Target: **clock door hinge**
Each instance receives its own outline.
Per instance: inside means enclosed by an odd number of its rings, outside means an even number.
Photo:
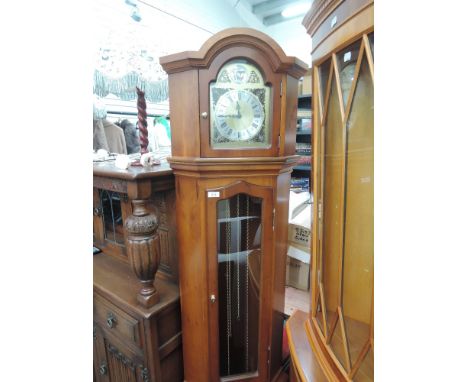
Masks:
[[[283,81],[281,81],[280,84],[280,97],[282,97],[283,93]]]
[[[273,231],[275,228],[275,222],[276,210],[277,209],[273,208],[273,217],[272,221]]]
[[[319,201],[318,206],[318,216],[320,222],[322,219],[322,201]]]

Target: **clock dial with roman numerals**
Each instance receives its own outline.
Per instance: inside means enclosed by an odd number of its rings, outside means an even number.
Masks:
[[[234,141],[246,141],[256,136],[259,132],[263,124],[264,118],[264,110],[262,105],[257,96],[249,91],[241,90],[230,90],[221,96],[215,106],[215,116],[216,126],[220,134],[227,139]]]
[[[263,75],[257,67],[246,60],[236,59],[227,63],[220,69],[216,81],[210,84],[210,140],[212,148],[271,148],[271,120],[270,116],[271,88],[264,83]]]

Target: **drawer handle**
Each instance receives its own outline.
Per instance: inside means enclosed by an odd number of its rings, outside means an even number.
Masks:
[[[109,328],[113,328],[116,324],[117,326],[117,319],[113,313],[111,312],[109,312],[107,316],[107,324]]]
[[[101,363],[99,370],[101,376],[102,375],[106,375],[108,370],[107,371],[107,366],[105,362]]]

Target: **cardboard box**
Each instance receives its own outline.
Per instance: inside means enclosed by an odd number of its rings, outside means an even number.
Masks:
[[[311,229],[312,211],[311,197],[309,192],[297,194],[291,193],[290,197],[289,214],[287,262],[286,277],[286,284],[293,287],[304,290],[309,290],[310,258]]]
[[[287,258],[286,281],[286,285],[294,287],[298,289],[305,290],[309,290],[309,278],[310,265],[292,257],[291,258],[288,254]]]
[[[304,208],[293,218],[290,221],[288,225],[288,245],[300,246],[310,248],[311,243],[311,232],[312,210],[312,204],[306,204]],[[310,249],[306,251],[310,253]]]
[[[310,257],[310,248],[298,245],[294,245],[288,244],[287,257],[286,284],[293,287],[304,290],[309,290]]]
[[[310,249],[309,247],[305,247],[298,245],[292,245],[289,243],[287,251],[287,255],[290,257],[294,258],[301,261],[301,262],[309,264],[310,262]]]

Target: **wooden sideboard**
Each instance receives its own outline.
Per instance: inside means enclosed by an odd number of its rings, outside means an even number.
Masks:
[[[178,277],[177,250],[175,236],[175,220],[174,205],[175,201],[174,180],[171,169],[166,165],[155,166],[150,170],[132,166],[129,170],[118,170],[111,163],[94,164],[93,172],[94,202],[93,211],[94,245],[103,251],[94,256],[93,304],[94,376],[95,381],[134,381],[138,382],[157,381],[183,381],[183,368],[180,297],[177,281]]]

